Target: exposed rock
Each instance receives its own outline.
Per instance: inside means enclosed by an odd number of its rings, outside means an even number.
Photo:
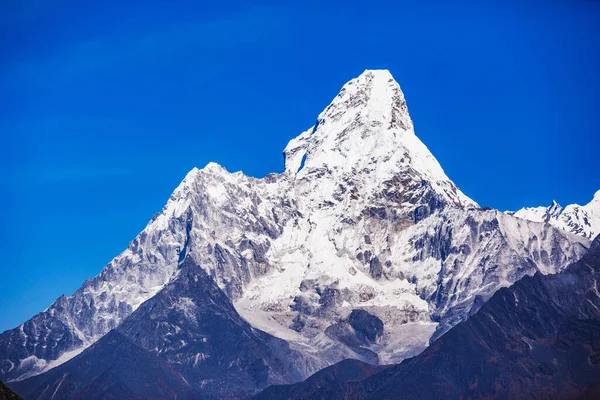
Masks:
[[[238,315],[225,293],[217,287],[209,276],[189,258],[183,262],[179,276],[151,299],[142,305],[116,329],[105,336],[79,356],[44,374],[16,383],[15,387],[27,398],[45,399],[70,398],[103,399],[112,396],[121,399],[156,398],[245,398],[270,384],[290,383],[300,380],[304,374],[299,367],[302,357],[291,350],[286,342],[253,328]]]
[[[278,398],[297,399],[324,398],[346,400],[399,399],[470,398],[595,399],[600,385],[600,298],[599,292],[600,272],[600,235],[586,256],[559,274],[526,276],[509,288],[502,288],[468,320],[458,324],[419,355],[394,366],[384,367],[377,371],[367,364],[342,362],[319,372],[300,384],[270,387],[256,397],[260,399]]]
[[[1,380],[0,383],[0,400],[21,400],[21,397],[20,397],[6,386]]]
[[[377,341],[377,339],[383,335],[384,324],[378,317],[365,311],[366,310],[353,310],[347,319],[349,323],[354,329],[357,332],[370,342],[373,343]]]

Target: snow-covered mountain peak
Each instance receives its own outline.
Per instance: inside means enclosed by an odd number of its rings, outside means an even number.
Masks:
[[[405,131],[412,126],[404,98],[398,84],[387,70],[366,70],[360,76],[349,81],[343,86],[338,94],[319,116],[314,127],[289,142],[284,152],[286,161],[286,171],[299,172],[303,164],[303,158],[313,164],[320,164],[323,157],[331,158],[327,164],[351,164],[346,160],[349,156],[356,161],[360,159],[371,161],[371,154],[376,146],[380,148],[389,147],[394,144],[391,135],[384,135],[385,131],[393,127],[392,120],[396,123],[402,123]]]
[[[366,122],[386,123],[391,124],[394,117],[401,117],[407,125],[412,125],[404,100],[404,96],[398,84],[387,70],[366,70],[359,76],[346,83],[331,103],[319,116],[319,123],[324,124],[333,121],[346,121],[350,122],[358,118],[362,119]]]
[[[471,208],[478,205],[462,193],[446,175],[438,162],[428,149],[415,134],[404,96],[398,84],[387,70],[368,70],[345,84],[338,94],[319,116],[315,126],[290,141],[284,152],[286,172],[298,179],[313,182],[312,189],[317,185],[314,178],[326,176],[335,181],[359,181],[369,184],[364,189],[371,190],[394,178],[417,183],[426,182],[443,202]]]
[[[218,173],[216,174],[226,173],[227,175],[228,171],[224,167],[219,164],[215,162],[209,162],[205,167],[197,171],[201,171],[207,173]]]

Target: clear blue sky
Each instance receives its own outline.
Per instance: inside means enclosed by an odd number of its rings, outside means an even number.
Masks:
[[[191,168],[216,161],[231,171],[241,170],[256,177],[284,169],[281,153],[288,140],[308,128],[345,82],[368,68],[389,68],[405,92],[417,132],[458,186],[477,202],[504,210],[551,203],[586,203],[600,186],[598,151],[600,147],[600,2],[551,0],[364,2],[283,2],[271,3],[225,2],[207,7],[208,2],[151,0],[139,3],[109,0],[104,2],[7,0],[0,7],[0,206],[4,213],[0,243],[0,331],[12,328],[48,306],[61,294],[70,294],[120,252],[162,207],[173,189]]]

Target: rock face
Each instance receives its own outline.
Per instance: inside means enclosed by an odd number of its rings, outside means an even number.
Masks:
[[[256,397],[262,399],[278,398],[297,399],[326,398],[331,399],[428,399],[439,398],[456,399],[501,398],[558,399],[597,398],[600,378],[600,235],[588,253],[579,261],[558,274],[526,276],[509,288],[500,289],[472,318],[457,325],[418,356],[394,366],[384,367],[374,374],[371,366],[356,361],[351,364],[339,363],[314,375],[300,384],[270,387]]]
[[[362,380],[377,373],[385,370],[388,366],[375,366],[355,360],[348,359],[326,368],[316,373],[308,379],[300,383],[288,385],[274,385],[269,387],[254,397],[253,400],[278,400],[285,399],[289,400],[310,399],[324,399],[341,400],[346,399],[346,395],[350,393],[347,386],[352,382]]]
[[[110,332],[77,357],[46,373],[15,383],[13,387],[26,398],[47,399],[58,398],[101,399],[113,396],[120,399],[175,398],[245,398],[270,384],[290,383],[300,380],[304,375],[300,372],[302,357],[290,350],[286,342],[253,328],[238,315],[225,294],[204,271],[187,257],[181,265],[176,278],[151,299],[144,303],[115,330]]]
[[[199,394],[186,384],[183,377],[169,366],[165,361],[148,353],[117,331],[111,331],[97,342],[75,358],[43,374],[17,382],[10,382],[11,387],[27,399],[133,399],[156,399],[173,398],[190,399],[198,398]]]
[[[0,381],[0,400],[21,400],[21,398]]]
[[[378,317],[363,310],[353,310],[348,317],[348,322],[353,329],[357,332],[360,337],[367,341],[372,343],[376,342],[378,338],[382,336],[384,331],[384,324]]]
[[[346,84],[319,117],[313,127],[290,141],[284,152],[286,171],[259,179],[229,172],[215,163],[190,171],[163,208],[125,250],[71,296],[59,298],[53,305],[21,326],[0,335],[0,378],[11,381],[23,380],[65,363],[114,329],[146,352],[160,345],[176,353],[162,358],[170,365],[189,362],[199,352],[176,352],[175,343],[137,339],[129,323],[143,304],[156,302],[156,296],[179,278],[183,260],[197,264],[225,295],[219,307],[230,309],[231,304],[251,326],[287,342],[297,362],[298,380],[345,358],[390,364],[419,353],[434,339],[474,312],[498,290],[528,275],[557,272],[582,255],[590,241],[540,222],[527,221],[495,210],[482,210],[447,177],[437,161],[415,134],[402,91],[388,71],[367,71]],[[283,345],[269,339],[265,346],[276,353]],[[142,320],[157,334],[167,328]],[[198,358],[198,364],[210,365],[210,359]],[[179,339],[191,343],[196,338],[183,336]],[[283,381],[294,377],[287,369]],[[253,383],[248,392],[261,385]]]
[[[508,214],[528,220],[548,223],[560,229],[580,235],[586,238],[591,239],[600,233],[600,190],[595,193],[592,200],[587,204],[583,206],[575,204],[568,205],[564,208],[554,201],[547,207],[542,207],[524,208],[515,212],[507,212]]]

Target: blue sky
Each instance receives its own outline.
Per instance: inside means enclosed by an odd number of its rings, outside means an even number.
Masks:
[[[150,0],[145,2],[7,1],[0,13],[0,167],[0,205],[5,213],[1,238],[0,331],[12,328],[50,305],[60,294],[69,294],[116,256],[162,206],[189,169],[215,161],[229,169],[260,177],[283,169],[282,151],[288,140],[308,128],[345,82],[368,68],[389,68],[404,90],[417,132],[461,190],[481,204],[503,209],[548,204],[554,199],[562,203],[586,203],[599,188],[598,161],[600,122],[600,3],[596,1],[532,1],[354,2],[266,2],[256,3],[227,1],[208,7],[207,2]]]

